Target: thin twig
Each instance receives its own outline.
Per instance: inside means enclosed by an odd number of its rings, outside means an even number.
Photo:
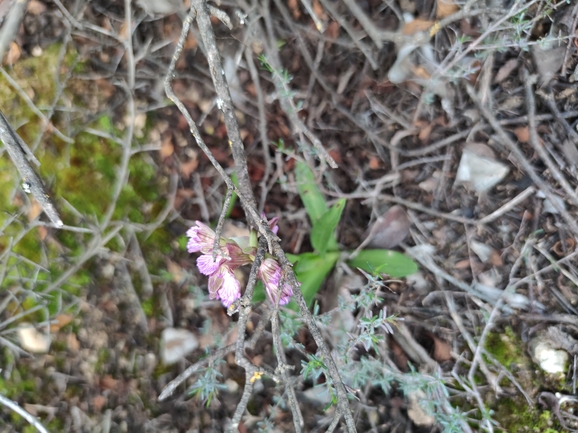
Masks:
[[[15,402],[5,397],[4,395],[0,394],[0,404],[4,405],[15,412],[21,416],[40,432],[43,433],[48,433],[48,430],[32,415],[21,407]]]
[[[526,94],[526,104],[528,112],[530,139],[530,144],[546,165],[554,178],[560,184],[562,188],[571,199],[575,205],[578,205],[578,195],[571,185],[568,182],[557,166],[552,160],[543,146],[540,142],[538,135],[535,114],[536,109],[534,95],[533,85],[538,80],[536,75],[531,76],[525,68],[523,71],[523,80],[525,84]]]
[[[342,15],[337,11],[332,3],[328,0],[319,0],[323,6],[327,11],[339,24],[350,36],[352,40],[360,50],[365,56],[370,63],[373,69],[376,70],[380,67],[379,66],[373,54],[368,46],[363,42],[361,40],[362,37],[353,29]],[[280,0],[275,0],[276,3]]]
[[[16,36],[19,29],[28,5],[28,0],[18,0],[12,3],[12,6],[5,19],[0,34],[0,63],[4,58],[9,49],[10,44]]]
[[[502,144],[506,146],[516,160],[522,167],[534,182],[549,200],[554,208],[558,211],[575,235],[578,236],[578,225],[575,220],[563,206],[555,198],[549,186],[536,172],[536,171],[518,147],[508,135],[497,121],[493,113],[489,111],[486,107],[481,104],[473,88],[468,84],[466,88],[469,95],[475,103],[483,115],[500,137]]]
[[[14,130],[2,112],[0,112],[0,139],[4,144],[7,151],[22,177],[23,183],[23,187],[26,192],[31,192],[42,207],[49,218],[57,228],[63,227],[63,223],[50,197],[46,191],[40,178],[36,173],[26,158],[26,153],[23,147],[26,147],[22,140]]]
[[[492,213],[477,221],[477,224],[483,225],[491,222],[513,209],[518,205],[534,194],[536,190],[532,185],[522,192],[515,197],[510,200]]]

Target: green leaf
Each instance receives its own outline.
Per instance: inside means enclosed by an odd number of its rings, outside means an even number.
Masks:
[[[305,253],[298,255],[287,254],[288,259],[294,264],[294,269],[297,279],[301,284],[301,290],[308,306],[310,307],[323,282],[336,263],[340,255],[340,252],[331,252],[322,257],[313,253]],[[295,311],[299,310],[295,301],[292,301],[286,306]]]
[[[322,284],[335,265],[340,255],[339,251],[326,254],[324,257],[307,253],[310,254],[304,264],[300,259],[296,266],[296,276],[299,282],[301,282],[301,290],[308,306],[310,307],[316,294],[317,294]]]
[[[266,295],[264,285],[262,281],[260,280],[259,279],[255,285],[252,301],[255,304],[263,301],[266,299]]]
[[[341,199],[316,222],[313,225],[310,238],[311,238],[311,242],[315,250],[323,257],[333,239],[335,242],[335,230],[339,222],[346,203],[346,199]]]
[[[417,264],[410,258],[399,252],[388,250],[376,249],[378,250],[363,250],[353,259],[347,262],[350,266],[360,268],[369,273],[385,273],[394,278],[403,277],[417,272],[418,268]]]
[[[304,162],[297,162],[295,170],[297,185],[299,194],[311,221],[314,223],[322,217],[328,210],[328,208],[323,195],[317,186],[314,175],[310,168]]]

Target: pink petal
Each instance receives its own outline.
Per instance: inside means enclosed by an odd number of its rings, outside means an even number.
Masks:
[[[208,276],[214,274],[225,260],[217,255],[214,262],[213,259],[212,254],[204,254],[199,256],[196,262],[199,270],[202,274]]]
[[[212,229],[211,229],[200,221],[195,222],[196,225],[190,228],[185,234],[190,238],[187,245],[187,248],[190,253],[201,251],[206,252],[212,252],[214,242],[215,238],[215,234]]]
[[[227,268],[228,272],[223,272],[223,283],[221,287],[218,291],[217,296],[221,301],[225,307],[229,307],[232,303],[241,297],[241,290],[240,285],[236,278],[231,270]]]

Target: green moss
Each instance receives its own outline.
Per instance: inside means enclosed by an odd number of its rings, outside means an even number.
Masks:
[[[153,297],[149,297],[149,298],[142,301],[141,305],[144,312],[147,317],[152,317],[154,313],[154,299]]]
[[[525,352],[523,342],[515,333],[511,327],[506,327],[502,333],[496,332],[490,333],[487,338],[485,348],[493,357],[505,367],[511,369],[514,365],[526,365],[529,363],[529,359]]]
[[[530,433],[552,433],[562,431],[557,418],[549,411],[544,411],[537,407],[531,407],[523,397],[517,397],[514,399],[501,399],[497,402],[493,418],[500,423],[501,427],[507,432]]]

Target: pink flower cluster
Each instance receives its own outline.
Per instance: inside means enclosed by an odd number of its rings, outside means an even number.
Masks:
[[[214,260],[213,255],[216,235],[213,230],[201,222],[197,220],[194,226],[185,233],[189,239],[187,246],[189,253],[202,252],[197,261],[197,266],[200,272],[209,277],[208,283],[209,295],[210,299],[219,299],[225,307],[229,307],[232,303],[241,297],[241,287],[234,274],[235,269],[244,265],[252,264],[255,260],[256,248],[250,246],[243,249],[235,240],[220,238]],[[282,270],[276,259],[267,257],[263,259],[258,271],[258,276],[263,282],[270,302],[276,303],[279,297],[279,305],[287,304],[292,296],[292,287],[286,283],[279,287],[282,279]],[[268,222],[272,230],[275,234],[278,229],[276,225],[277,217]]]

